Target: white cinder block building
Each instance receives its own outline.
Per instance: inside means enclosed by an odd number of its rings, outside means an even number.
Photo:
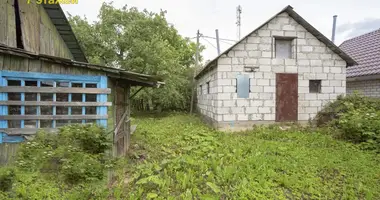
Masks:
[[[296,13],[290,5],[283,10],[246,36],[206,65],[196,76],[198,85],[197,108],[206,121],[219,130],[240,130],[249,128],[256,124],[290,121],[296,121],[305,122],[314,116],[328,102],[337,98],[337,96],[346,93],[346,67],[357,63]]]
[[[354,93],[352,92],[357,91],[361,94],[366,96],[380,98],[380,29],[373,31],[348,40],[343,42],[340,46],[340,48],[355,59],[359,64],[347,69],[347,93]]]

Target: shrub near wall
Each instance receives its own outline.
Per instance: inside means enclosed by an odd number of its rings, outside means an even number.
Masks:
[[[315,124],[319,127],[325,126],[335,128],[335,135],[342,139],[344,139],[355,143],[359,143],[363,148],[375,150],[380,152],[380,99],[361,96],[357,94],[353,94],[345,97],[341,96],[335,101],[329,104],[321,111],[317,115],[314,120]]]
[[[111,145],[108,135],[104,129],[96,125],[82,125],[78,124],[64,127],[59,130],[57,134],[53,134],[42,132],[38,133],[34,139],[26,142],[20,147],[15,164],[6,168],[0,168],[0,199],[11,199],[15,198],[26,199],[91,199],[90,197],[101,195],[108,195],[104,191],[105,180],[107,170],[114,165],[114,161],[110,159],[106,152],[110,149]],[[96,194],[99,189],[99,194]]]

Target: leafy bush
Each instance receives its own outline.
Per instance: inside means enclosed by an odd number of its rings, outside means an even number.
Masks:
[[[348,112],[349,109],[361,109],[372,108],[376,110],[380,110],[380,99],[373,98],[362,96],[356,93],[355,94],[344,96],[339,96],[336,101],[331,102],[326,105],[316,116],[313,121],[318,127],[324,126],[326,125],[330,125],[330,122],[333,122],[334,120],[339,118],[340,114]],[[347,103],[352,103],[351,108],[350,106],[349,108]]]
[[[340,114],[339,119],[335,122],[337,128],[341,130],[340,134],[342,138],[351,141],[355,143],[362,143],[362,147],[369,149],[375,149],[380,150],[380,111],[373,108],[366,108],[354,109],[353,103],[346,103],[347,105],[348,111],[344,113]]]
[[[63,127],[56,133],[51,133],[41,132],[37,133],[34,139],[26,142],[19,147],[17,158],[15,163],[6,168],[0,168],[0,199],[28,199],[32,200],[37,199],[107,199],[109,194],[106,184],[107,180],[104,179],[106,170],[115,165],[114,160],[107,157],[106,151],[110,149],[111,144],[109,136],[103,128],[94,124],[88,125],[75,124]]]
[[[11,189],[14,181],[15,175],[15,173],[14,169],[10,168],[0,168],[0,192],[5,192]]]
[[[321,111],[317,115],[314,120],[317,126],[328,126],[335,129],[335,135],[342,139],[344,139],[356,143],[361,143],[361,146],[366,149],[376,149],[380,151],[380,99],[366,97],[356,94],[345,96],[341,96],[335,101],[329,104]]]
[[[37,134],[34,140],[24,143],[18,153],[17,165],[24,170],[29,171],[39,171],[39,172],[54,176],[54,178],[62,178],[62,180],[70,184],[75,184],[87,181],[101,180],[104,175],[104,170],[112,165],[107,162],[111,161],[105,158],[104,153],[109,149],[111,144],[107,138],[107,135],[104,129],[96,125],[82,125],[78,124],[64,127],[59,130],[57,134],[41,132]]]

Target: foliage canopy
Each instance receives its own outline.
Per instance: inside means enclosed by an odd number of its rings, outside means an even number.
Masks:
[[[101,8],[98,17],[98,21],[91,23],[85,18],[77,16],[70,16],[69,20],[78,39],[80,44],[83,48],[88,59],[93,63],[107,65],[113,67],[119,67],[136,72],[159,76],[163,78],[166,83],[165,87],[155,90],[146,88],[137,95],[134,99],[145,101],[154,107],[164,109],[185,109],[189,106],[194,59],[196,48],[196,44],[192,42],[187,38],[183,38],[172,25],[168,23],[165,17],[166,12],[162,11],[158,13],[148,12],[147,10],[139,11],[136,7],[129,8],[126,6],[120,9],[116,8],[110,3],[104,3]]]

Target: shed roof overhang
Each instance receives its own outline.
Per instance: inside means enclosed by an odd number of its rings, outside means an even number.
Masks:
[[[104,72],[107,76],[111,78],[124,80],[128,81],[130,85],[135,86],[158,87],[165,85],[161,77],[156,76],[148,75],[129,71],[122,69],[93,64],[91,64],[84,62],[74,61],[69,59],[63,58],[47,55],[42,54],[36,55],[22,49],[15,48],[6,46],[0,44],[0,53],[5,54],[16,56],[23,57],[36,60],[41,60],[50,62],[60,64],[64,66],[69,66],[81,68],[85,68],[89,70]]]

